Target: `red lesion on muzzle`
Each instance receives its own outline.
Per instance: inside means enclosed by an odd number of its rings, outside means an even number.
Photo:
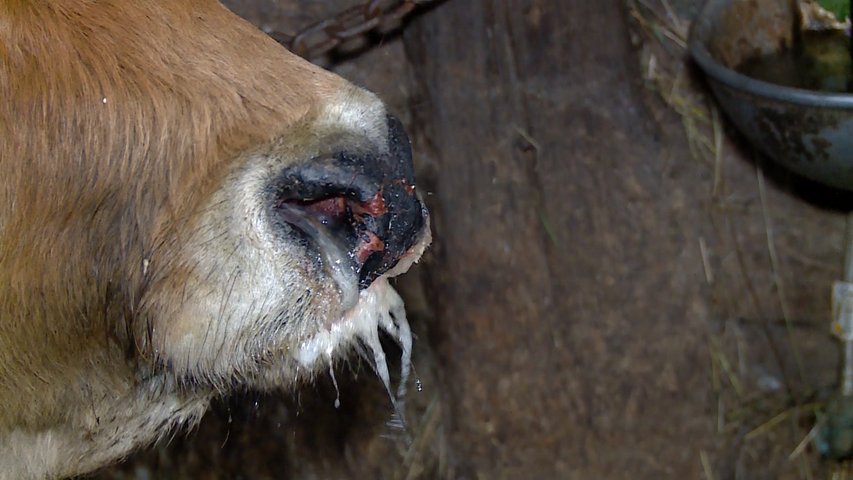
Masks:
[[[365,214],[376,219],[388,213],[381,189],[369,200],[365,202],[351,202],[350,206],[354,219],[361,225],[366,227],[362,233],[355,247],[354,254],[356,260],[359,265],[363,265],[373,253],[385,251],[385,242],[377,236],[377,233],[370,230],[365,223]]]
[[[378,236],[378,232],[371,231],[370,226],[377,223],[367,221],[369,217],[376,219],[388,213],[381,190],[368,200],[363,202],[341,196],[332,197],[314,201],[287,201],[282,203],[297,204],[307,213],[313,216],[319,223],[328,227],[339,227],[347,224],[357,232],[358,238],[354,247],[352,254],[359,266],[363,265],[372,254],[385,251],[385,242]]]
[[[384,251],[385,247],[384,241],[383,241],[373,232],[366,229],[356,246],[354,254],[357,262],[362,266],[373,253]]]
[[[307,202],[304,206],[307,211],[315,215],[319,218],[330,217],[337,219],[343,218],[345,214],[347,205],[347,200],[343,197],[334,197],[312,202]]]
[[[362,215],[366,214],[376,218],[387,213],[387,210],[384,199],[382,195],[382,191],[380,189],[372,198],[366,202],[353,202],[352,206],[352,210],[355,215]]]

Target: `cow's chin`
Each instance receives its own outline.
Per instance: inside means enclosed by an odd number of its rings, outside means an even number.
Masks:
[[[337,276],[328,265],[330,255],[306,254],[304,248],[285,249],[275,252],[269,249],[235,249],[227,261],[205,266],[202,259],[198,259],[194,271],[183,290],[168,288],[169,292],[180,291],[185,295],[182,300],[150,305],[160,312],[169,312],[168,306],[180,305],[177,311],[154,324],[151,347],[160,365],[185,384],[225,393],[235,386],[268,390],[285,389],[333,370],[336,361],[357,351],[366,357],[390,392],[389,373],[379,338],[382,331],[399,343],[402,353],[401,382],[405,382],[410,366],[412,339],[402,299],[388,282],[390,278],[406,272],[420,257],[431,240],[428,226],[420,238],[391,270],[374,280],[369,287],[359,290],[356,277],[352,275]]]
[[[319,373],[327,371],[334,377],[335,360],[358,351],[372,364],[374,370],[390,393],[390,378],[384,351],[379,340],[380,332],[384,332],[398,343],[402,353],[401,360],[400,385],[392,400],[402,396],[411,365],[412,335],[407,319],[403,300],[389,283],[389,279],[407,272],[420,258],[431,241],[428,225],[421,239],[403,256],[395,267],[375,280],[369,287],[358,292],[357,298],[351,303],[346,300],[351,285],[340,286],[342,311],[333,321],[319,323],[320,327],[315,333],[300,341],[291,354],[282,359],[280,364],[265,370],[256,386],[265,389],[279,388],[300,380],[309,379]]]
[[[356,303],[350,308],[342,312],[340,317],[331,322],[318,324],[317,331],[302,340],[262,370],[252,386],[265,390],[287,387],[295,383],[311,379],[318,374],[334,371],[335,361],[355,351],[372,354],[370,359],[383,382],[388,382],[388,373],[383,350],[379,341],[379,332],[384,331],[399,343],[404,353],[403,361],[407,370],[411,348],[411,336],[402,299],[389,284],[386,276],[378,279],[368,288],[360,291]]]

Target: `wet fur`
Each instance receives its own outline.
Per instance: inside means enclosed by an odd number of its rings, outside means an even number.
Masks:
[[[260,212],[264,182],[282,166],[307,160],[328,149],[385,149],[385,111],[377,98],[290,54],[214,1],[0,1],[0,337],[0,478],[53,478],[91,471],[200,418],[212,395],[224,393],[237,384],[266,388],[286,386],[328,365],[326,357],[307,365],[296,358],[300,348],[345,315],[336,285],[296,243],[284,241]],[[347,335],[328,345],[335,353],[358,336],[374,331],[383,311],[397,306],[377,305]],[[383,280],[375,288],[390,289]]]

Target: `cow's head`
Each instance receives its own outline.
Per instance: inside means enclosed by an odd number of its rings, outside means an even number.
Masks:
[[[333,358],[359,339],[374,345],[378,327],[406,340],[407,330],[401,302],[386,280],[406,270],[428,243],[428,218],[415,186],[408,138],[376,97],[294,56],[213,1],[113,1],[57,0],[0,3],[0,479],[68,475],[92,470],[200,416],[212,395],[240,386],[267,388],[286,386],[328,367]]]

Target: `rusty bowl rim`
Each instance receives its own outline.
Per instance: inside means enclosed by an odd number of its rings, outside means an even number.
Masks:
[[[712,19],[716,18],[715,13],[729,4],[734,0],[707,0],[692,24],[688,41],[688,47],[690,55],[706,74],[715,80],[734,89],[758,96],[785,102],[790,102],[803,105],[844,109],[853,109],[853,94],[821,92],[773,84],[746,76],[722,64],[713,58],[706,45],[711,37],[713,27]]]

